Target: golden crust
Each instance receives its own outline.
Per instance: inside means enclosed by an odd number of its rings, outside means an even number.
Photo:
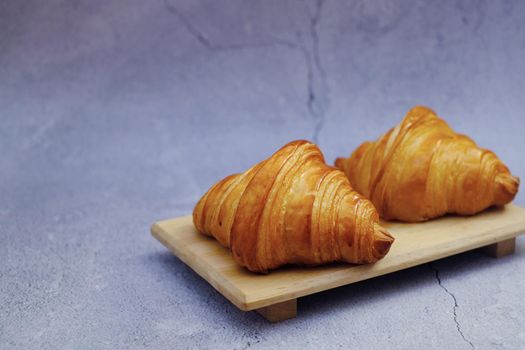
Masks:
[[[456,133],[428,107],[418,106],[410,110],[402,122],[374,142],[365,142],[347,158],[338,158],[335,163],[337,167],[343,170],[357,191],[372,201],[382,217],[388,220],[394,219],[411,222],[422,221],[451,213],[466,215],[472,215],[493,205],[502,206],[512,201],[518,191],[519,179],[511,175],[508,169],[493,152],[480,148],[467,136]]]
[[[370,263],[382,258],[388,251],[394,239],[379,223],[379,217],[372,203],[355,192],[343,172],[326,165],[322,154],[317,146],[307,141],[294,141],[284,146],[269,158],[257,164],[243,173],[232,175],[215,184],[198,202],[193,213],[194,225],[201,233],[215,237],[220,244],[231,249],[234,261],[254,272],[265,272],[286,264],[317,265],[338,261],[352,263]]]

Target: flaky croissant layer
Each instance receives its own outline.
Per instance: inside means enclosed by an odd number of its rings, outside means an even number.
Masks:
[[[294,141],[284,146],[269,158],[257,164],[243,173],[229,176],[216,184],[200,199],[193,212],[194,225],[201,233],[215,237],[220,244],[231,249],[236,262],[254,272],[265,272],[286,264],[315,265],[338,261],[353,263],[370,263],[382,258],[388,251],[394,239],[379,223],[379,216],[373,205],[354,191],[345,175],[341,171],[326,165],[322,154],[317,146],[307,141]]]
[[[419,106],[410,110],[402,122],[374,142],[365,142],[347,158],[338,158],[335,165],[343,170],[357,191],[372,201],[383,218],[413,222],[421,221],[451,213],[466,215],[474,214],[494,205],[501,206],[511,202],[518,191],[519,179],[511,175],[508,169],[493,152],[480,148],[467,136],[456,133],[429,108]]]

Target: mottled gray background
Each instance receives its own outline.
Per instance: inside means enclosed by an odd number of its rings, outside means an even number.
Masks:
[[[214,182],[232,172],[240,172],[292,139],[305,138],[318,142],[330,162],[395,125],[413,104],[429,104],[455,128],[496,152],[518,177],[525,178],[523,104],[525,100],[525,1],[307,1],[18,1],[0,0],[0,349],[227,348],[375,348],[524,349],[525,341],[525,239],[518,239],[517,254],[497,261],[473,252],[442,260],[432,266],[423,266],[301,299],[298,318],[272,326],[255,313],[240,312],[150,236],[149,227],[155,220],[189,214],[200,195]],[[519,193],[516,202],[525,206],[525,196]]]

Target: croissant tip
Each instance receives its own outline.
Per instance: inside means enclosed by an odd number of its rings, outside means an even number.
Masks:
[[[496,205],[504,205],[512,201],[517,193],[519,188],[520,180],[519,178],[514,176],[507,172],[503,172],[498,174],[495,178],[496,188],[495,199]]]
[[[379,259],[385,256],[388,252],[395,239],[385,228],[376,223],[374,226],[374,241],[373,245],[375,252],[375,256]]]
[[[434,113],[434,112],[430,107],[423,105],[415,105],[409,110],[409,114],[411,112],[419,111],[423,111],[430,112]]]

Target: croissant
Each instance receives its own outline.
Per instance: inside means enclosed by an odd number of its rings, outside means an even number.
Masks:
[[[321,152],[317,146],[307,141],[294,141],[284,146],[269,158],[257,164],[243,173],[231,175],[212,186],[196,205],[193,212],[193,221],[197,230],[205,235],[212,236],[223,246],[231,249],[234,261],[251,271],[264,273],[283,265],[293,264],[314,266],[331,262],[372,263],[382,258],[388,251],[394,239],[379,223],[379,216],[372,203],[355,192],[343,172],[327,165]]]
[[[365,142],[347,158],[338,158],[335,163],[338,168],[343,170],[357,191],[373,202],[382,218],[389,220],[394,219],[411,222],[423,221],[450,213],[465,215],[472,215],[494,205],[502,206],[513,200],[519,188],[519,178],[512,176],[507,168],[492,151],[480,148],[467,136],[456,133],[430,109],[422,106],[417,106],[410,110],[402,122],[374,142]]]

